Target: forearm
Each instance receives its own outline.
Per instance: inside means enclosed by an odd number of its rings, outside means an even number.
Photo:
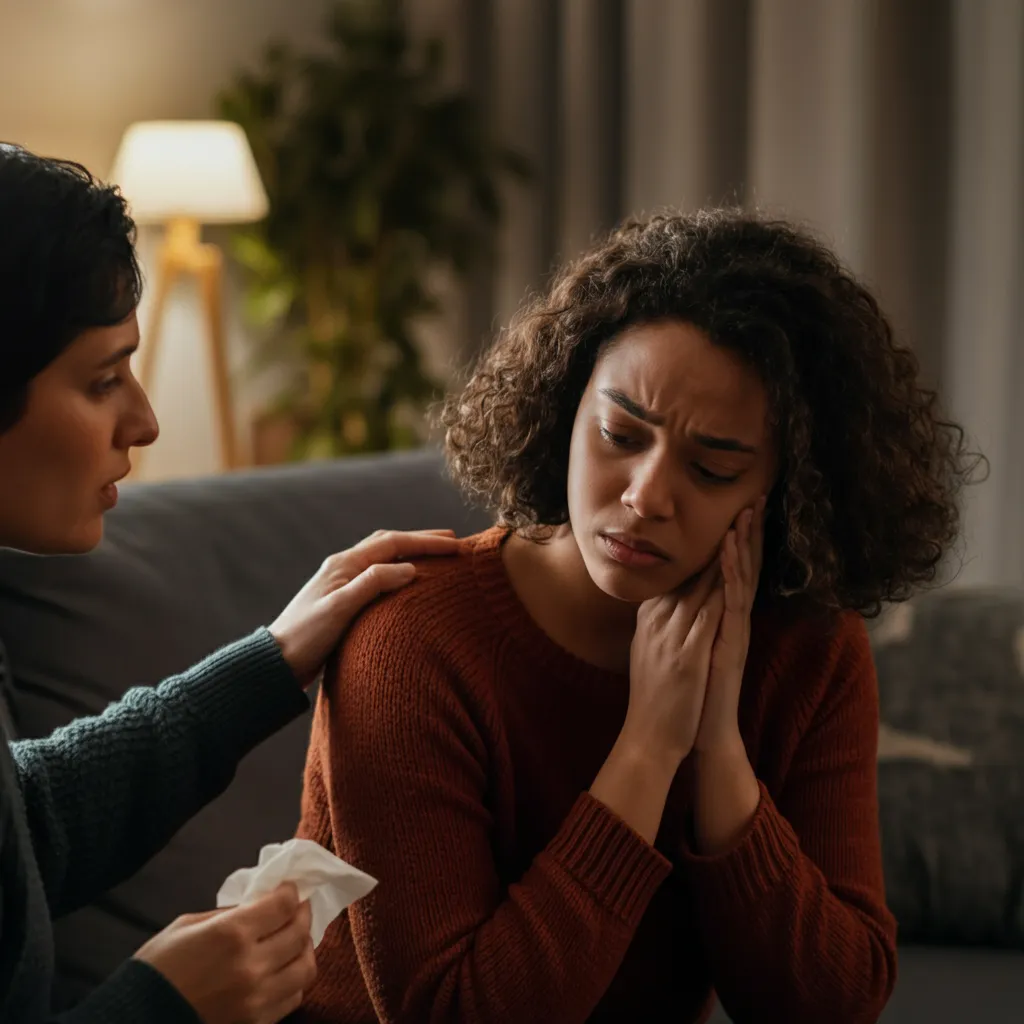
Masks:
[[[835,1020],[858,1024],[876,1022],[894,985],[896,969],[896,924],[886,907],[878,827],[877,778],[878,694],[868,641],[861,618],[847,613],[826,630],[809,629],[797,663],[773,665],[795,726],[802,701],[811,716],[800,725],[796,744],[780,766],[786,742],[761,732],[761,753],[771,788],[756,780],[745,754],[741,754],[737,727],[709,734],[699,746],[693,828],[682,844],[679,856],[695,901],[701,937],[715,989],[730,1018],[738,1024],[784,1020],[796,1024]]]
[[[738,842],[754,818],[760,801],[760,791],[758,782],[741,740],[737,737],[736,742],[722,748],[695,753],[695,787],[693,820],[696,851],[709,857],[725,852]]]
[[[623,734],[619,738],[590,788],[590,793],[636,832],[649,844],[653,844],[659,829],[669,791],[679,763],[676,758],[635,742],[627,735]]]
[[[188,819],[226,787],[243,755],[309,705],[268,633],[261,631],[215,654],[192,669],[154,688],[135,689],[101,715],[78,721],[44,739],[12,744],[40,870],[54,917],[84,903],[135,871],[173,835]]]
[[[116,1021],[120,1024],[201,1024],[198,1014],[173,986],[158,972],[147,964],[133,959],[121,965],[116,972],[74,1008],[51,1018],[46,1024],[106,1024],[110,1021]]]
[[[778,1018],[800,1024],[836,1019],[861,1024],[876,1020],[892,988],[895,975],[894,926],[886,909],[866,893],[834,891],[821,871],[801,849],[798,836],[761,787],[757,809],[739,839],[718,855],[684,850],[684,861],[690,875],[715,988],[730,1017],[739,1024],[754,1024]]]

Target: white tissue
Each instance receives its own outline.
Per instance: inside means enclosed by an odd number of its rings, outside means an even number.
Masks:
[[[311,909],[310,933],[315,947],[319,945],[327,928],[344,909],[370,892],[378,884],[375,879],[347,863],[314,842],[302,839],[292,839],[282,844],[270,844],[262,847],[256,867],[236,870],[224,882],[217,895],[217,908],[228,907],[248,903],[272,891],[284,882],[294,882],[298,889],[300,900],[309,901]]]

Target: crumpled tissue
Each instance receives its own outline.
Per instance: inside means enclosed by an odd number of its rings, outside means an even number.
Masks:
[[[315,947],[319,945],[328,926],[351,904],[369,893],[377,884],[376,880],[310,840],[292,839],[284,843],[266,845],[262,848],[256,867],[238,869],[225,880],[217,895],[217,908],[223,908],[248,903],[272,891],[284,882],[294,882],[298,889],[300,900],[309,901],[311,909],[311,936]]]

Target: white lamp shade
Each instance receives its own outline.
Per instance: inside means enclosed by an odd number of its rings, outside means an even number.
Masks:
[[[130,126],[123,136],[110,177],[128,201],[133,218],[140,223],[164,222],[177,218],[187,218],[203,223],[235,223],[256,221],[267,215],[268,201],[248,141],[241,127],[231,121],[141,121]]]

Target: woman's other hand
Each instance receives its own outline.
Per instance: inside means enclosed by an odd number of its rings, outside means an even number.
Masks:
[[[647,601],[640,606],[631,651],[629,704],[625,719],[617,741],[590,789],[591,795],[606,805],[651,844],[655,840],[669,789],[680,764],[692,748],[700,726],[714,643],[724,611],[724,593],[717,559],[694,583],[682,589]]]
[[[724,591],[719,564],[716,559],[694,583],[685,588],[646,601],[639,607],[636,629],[631,647],[629,704],[623,731],[633,742],[677,766],[692,750],[700,726],[713,651],[724,609]]]
[[[753,509],[743,511],[723,542],[720,559],[723,584],[724,606],[712,653],[703,713],[694,746],[698,754],[742,750],[738,721],[739,698],[749,646],[752,610],[757,591],[762,563],[765,499],[760,498]]]
[[[369,603],[383,593],[401,588],[415,578],[415,568],[405,559],[428,556],[451,555],[457,551],[459,542],[451,530],[428,530],[415,532],[378,531],[348,550],[330,556],[269,627],[300,684],[305,688],[314,682],[327,659],[356,615]]]
[[[763,497],[754,508],[743,511],[726,537],[721,554],[724,594],[724,610],[712,654],[701,722],[694,745],[695,755],[694,831],[697,848],[705,854],[718,854],[731,848],[748,827],[760,803],[760,788],[745,749],[739,726],[739,701],[750,640],[751,614],[758,587],[763,551],[763,527],[765,503]]]

